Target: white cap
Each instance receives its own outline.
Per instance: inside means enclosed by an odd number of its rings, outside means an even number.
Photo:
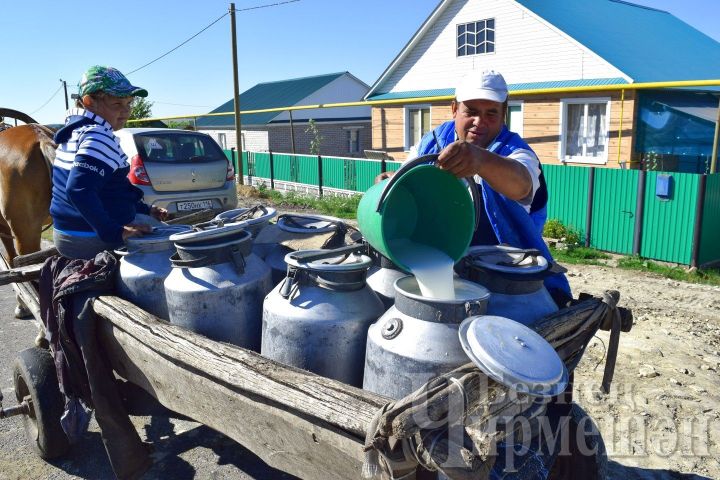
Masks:
[[[463,102],[469,100],[487,100],[502,103],[508,98],[508,88],[504,78],[501,74],[493,70],[486,70],[482,72],[474,71],[461,78],[455,90],[455,95],[457,102]]]

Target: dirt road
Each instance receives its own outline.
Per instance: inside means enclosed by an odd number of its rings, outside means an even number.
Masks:
[[[636,319],[632,332],[622,335],[612,390],[608,396],[598,394],[603,372],[602,366],[595,367],[603,357],[610,335],[601,331],[590,345],[576,374],[575,398],[597,422],[606,444],[611,461],[611,477],[621,479],[720,478],[720,312],[720,288],[685,283],[640,273],[613,268],[589,266],[570,266],[569,277],[574,293],[584,292],[599,295],[608,288],[621,291],[621,305],[631,308]]]

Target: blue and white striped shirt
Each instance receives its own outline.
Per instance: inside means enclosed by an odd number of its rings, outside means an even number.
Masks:
[[[142,191],[131,184],[127,178],[130,166],[111,125],[99,115],[84,109],[70,109],[68,113],[65,126],[56,133],[55,140],[58,146],[53,167],[53,195],[50,211],[56,229],[64,233],[77,236],[99,236],[103,242],[121,244],[123,226],[132,222],[137,213],[149,213],[149,207],[142,202]]]

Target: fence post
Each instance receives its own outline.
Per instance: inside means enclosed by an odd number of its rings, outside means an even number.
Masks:
[[[318,181],[319,193],[319,197],[323,198],[323,175],[322,162],[322,158],[319,154],[317,157],[318,163]]]
[[[698,267],[700,251],[700,247],[702,228],[702,222],[704,205],[706,193],[707,174],[701,175],[699,180],[697,197],[695,213],[693,238],[691,258],[691,267]]]
[[[387,169],[386,160],[384,156],[381,160],[381,173],[385,173]]]
[[[594,189],[595,167],[590,167],[590,170],[588,180],[588,196],[587,203],[585,237],[585,247],[590,247],[591,241],[592,221],[593,203]]]
[[[231,147],[230,152],[231,150],[231,160],[235,174],[236,180],[237,182],[238,170],[236,160],[235,147]]]
[[[642,239],[642,228],[644,216],[644,204],[645,196],[647,171],[643,169],[639,171],[638,184],[638,189],[636,205],[633,244],[633,255],[640,255]]]
[[[270,173],[270,185],[272,190],[274,190],[275,186],[274,185],[274,159],[272,150],[269,150]]]

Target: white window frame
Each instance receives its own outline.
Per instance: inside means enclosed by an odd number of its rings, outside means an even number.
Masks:
[[[611,101],[611,97],[587,97],[583,98],[569,98],[561,99],[560,106],[560,147],[558,153],[558,159],[563,163],[568,163],[591,164],[600,165],[607,164],[609,156],[610,140],[611,140],[610,129]],[[586,157],[582,156],[574,157],[566,157],[565,154],[567,137],[566,136],[567,106],[573,104],[591,104],[589,103],[599,104],[604,103],[606,106],[606,117],[607,147],[602,157]],[[586,123],[589,116],[585,115]],[[584,128],[587,130],[587,123]]]
[[[429,127],[432,131],[432,104],[414,104],[412,105],[405,105],[403,113],[404,133],[404,149],[406,153],[415,145],[414,141],[410,137],[409,111],[411,110],[423,109],[427,108],[429,111]]]
[[[343,130],[348,132],[348,140],[347,149],[348,153],[361,153],[362,149],[362,145],[360,137],[360,132],[365,126],[347,126],[342,128]],[[352,135],[351,131],[356,131],[358,138],[357,142],[358,144],[358,149],[354,152],[351,147],[352,145],[352,141],[351,137]]]
[[[226,133],[222,132],[218,132],[218,143],[221,147],[222,149],[226,150],[228,149],[227,144],[227,137]]]
[[[514,126],[511,126],[511,131],[515,132],[522,138],[524,134],[524,101],[520,100],[513,100],[508,102],[508,110],[506,113],[507,118],[506,119],[506,123],[508,123],[509,117],[509,111],[510,107],[519,106],[520,108],[520,116],[521,124],[518,129]]]

